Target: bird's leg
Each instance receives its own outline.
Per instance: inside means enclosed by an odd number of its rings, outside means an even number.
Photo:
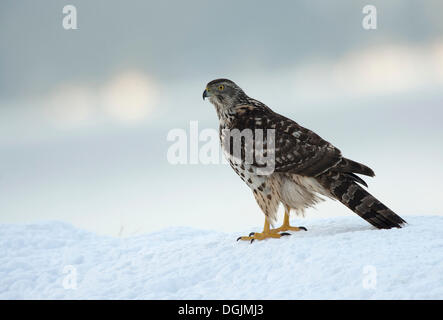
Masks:
[[[296,227],[290,226],[289,220],[289,216],[290,208],[285,206],[285,214],[283,224],[279,228],[273,229],[270,231],[273,232],[278,233],[282,231],[298,231],[302,230],[306,231],[308,230],[304,227],[300,226],[301,227]]]
[[[255,240],[263,240],[269,238],[280,238],[283,234],[282,235],[277,232],[272,232],[274,231],[270,229],[270,225],[267,219],[265,217],[265,222],[263,230],[261,233],[256,233],[252,232],[247,236],[240,237],[236,240],[242,240],[251,241],[251,243]]]

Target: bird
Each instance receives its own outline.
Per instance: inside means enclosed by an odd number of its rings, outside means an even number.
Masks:
[[[290,235],[289,231],[308,231],[305,227],[291,226],[289,222],[290,214],[295,211],[296,215],[303,215],[305,210],[328,198],[339,201],[377,229],[402,228],[407,222],[368,192],[366,182],[357,174],[374,177],[374,171],[365,165],[344,157],[339,149],[312,131],[292,120],[275,112],[265,104],[248,96],[238,85],[229,79],[220,78],[208,82],[203,92],[203,100],[208,99],[215,108],[219,121],[219,135],[221,148],[230,165],[251,190],[260,208],[266,217],[262,232],[252,232],[247,236],[241,236],[237,240],[253,241]],[[277,211],[281,204],[285,210],[283,223],[280,227],[274,228],[277,218]]]

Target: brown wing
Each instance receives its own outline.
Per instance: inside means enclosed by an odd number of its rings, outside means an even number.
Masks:
[[[298,174],[306,176],[316,176],[326,171],[335,166],[341,161],[342,157],[340,150],[336,148],[331,144],[323,139],[315,133],[280,115],[276,114],[271,118],[271,124],[277,121],[275,134],[276,138],[275,145],[275,172],[286,172]]]
[[[275,135],[275,161],[274,172],[285,172],[298,174],[306,176],[316,176],[321,174],[338,164],[342,159],[341,151],[313,132],[299,125],[294,121],[272,111],[266,106],[258,101],[251,99],[252,108],[245,106],[243,107],[242,114],[235,123],[235,127],[241,130],[246,129],[274,129]],[[263,133],[263,139],[264,143],[263,147],[266,151],[267,146],[272,144],[268,142],[266,133]]]

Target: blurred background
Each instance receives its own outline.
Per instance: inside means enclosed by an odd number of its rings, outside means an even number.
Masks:
[[[368,178],[369,191],[401,215],[442,214],[443,114],[443,3],[437,0],[385,1],[276,1],[195,1],[3,0],[0,4],[0,223],[61,220],[101,234],[124,236],[176,226],[233,231],[262,227],[263,216],[249,189],[227,164],[170,164],[166,152],[173,143],[166,138],[171,129],[182,129],[189,133],[190,121],[198,121],[199,130],[219,127],[212,104],[202,101],[202,93],[208,81],[221,77],[232,79],[250,95],[315,132],[341,149],[345,156],[368,165],[376,171],[376,179]],[[330,200],[307,212],[307,218],[353,214],[345,206]],[[364,30],[362,8],[368,4],[377,7],[377,30]],[[68,4],[76,6],[78,30],[63,29],[63,7]],[[300,219],[295,224],[306,225],[307,221]]]

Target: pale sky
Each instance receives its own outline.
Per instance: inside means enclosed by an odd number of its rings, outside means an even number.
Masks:
[[[400,215],[417,214],[443,214],[440,201],[443,184],[441,142],[443,138],[443,22],[440,17],[443,7],[442,1],[371,1],[377,9],[377,30],[364,30],[362,25],[364,1],[283,1],[279,4],[253,1],[68,1],[5,1],[0,6],[0,223],[60,220],[100,233],[126,235],[157,230],[171,226],[183,226],[231,231],[259,228],[264,219],[250,191],[226,164],[171,165],[167,160],[167,151],[172,143],[165,138],[172,129],[184,129],[188,134],[190,121],[198,121],[199,130],[219,128],[213,105],[202,101],[201,95],[206,83],[218,77],[227,77],[239,84],[248,94],[312,130],[341,149],[345,156],[367,164],[375,170],[376,178],[366,179],[372,192]],[[306,215],[316,217],[352,214],[346,207],[329,200]],[[78,30],[65,30],[62,26],[64,4],[73,4],[77,9]]]

